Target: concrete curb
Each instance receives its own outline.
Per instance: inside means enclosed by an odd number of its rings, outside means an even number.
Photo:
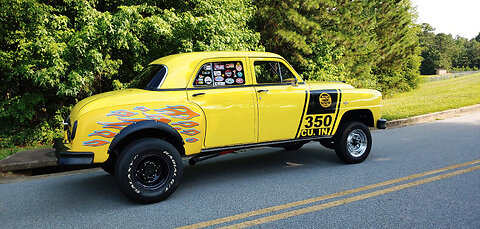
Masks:
[[[427,122],[431,122],[440,119],[444,119],[461,115],[478,111],[480,111],[480,104],[476,104],[471,106],[463,107],[456,109],[454,109],[438,112],[407,118],[389,121],[387,121],[387,129],[402,127],[410,125],[422,123]]]
[[[0,172],[12,171],[27,170],[48,167],[57,165],[56,163],[55,150],[52,148],[46,148],[42,149],[38,149],[18,152],[0,161]]]
[[[0,172],[26,170],[37,169],[46,167],[57,166],[53,148],[46,148],[44,149],[39,149],[19,152],[8,157],[0,161]],[[387,123],[387,129],[396,128],[421,123],[435,121],[435,120],[448,118],[457,116],[478,111],[480,111],[480,104],[470,106],[423,115],[408,118],[389,121]]]

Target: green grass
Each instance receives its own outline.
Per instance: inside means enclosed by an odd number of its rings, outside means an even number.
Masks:
[[[38,144],[40,145],[27,146],[19,147],[21,146],[16,146],[8,148],[0,148],[0,160],[5,158],[11,155],[21,151],[25,151],[35,149],[49,148],[53,146],[49,145],[42,145]]]
[[[423,83],[416,89],[409,92],[395,94],[388,98],[384,98],[382,102],[382,117],[391,120],[410,117],[425,114],[472,105],[480,104],[480,73],[477,73],[452,79]]]

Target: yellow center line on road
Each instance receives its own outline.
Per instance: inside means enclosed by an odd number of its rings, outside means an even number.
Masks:
[[[177,229],[193,229],[205,227],[233,221],[250,217],[272,212],[294,207],[325,200],[343,196],[384,186],[421,177],[435,174],[463,167],[480,163],[480,159],[467,162],[453,165],[439,169],[433,170],[404,177],[390,180],[357,188],[326,195],[298,201],[266,208],[243,213],[231,216],[221,218],[217,219],[180,227]]]
[[[252,226],[287,218],[321,210],[324,209],[349,203],[373,197],[382,195],[396,191],[439,180],[473,171],[480,169],[480,165],[472,167],[466,169],[458,170],[457,171],[439,175],[432,177],[391,187],[361,195],[356,196],[326,203],[300,209],[279,214],[265,217],[232,225],[231,226],[221,227],[222,229],[241,228],[250,227]]]

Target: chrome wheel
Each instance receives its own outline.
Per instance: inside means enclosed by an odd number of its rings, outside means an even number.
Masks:
[[[366,151],[368,142],[366,134],[360,129],[355,129],[348,135],[347,140],[347,149],[351,156],[355,157],[359,157],[363,155]]]

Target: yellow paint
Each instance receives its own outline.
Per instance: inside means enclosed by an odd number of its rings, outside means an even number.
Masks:
[[[192,77],[187,89],[188,99],[199,106],[203,110],[206,120],[207,131],[205,133],[205,142],[204,147],[209,148],[225,146],[247,144],[256,142],[256,126],[255,119],[256,115],[255,104],[255,96],[253,87],[229,87],[207,88],[200,86],[193,86],[194,77]],[[197,73],[204,64],[214,62],[242,62],[243,66],[247,65],[245,58],[211,58],[200,62],[197,66],[195,73]],[[245,85],[252,85],[252,80],[247,73],[245,77]],[[198,96],[192,96],[199,93],[205,93]]]
[[[367,109],[372,111],[375,121],[380,118],[380,92],[372,90],[356,89],[347,84],[336,82],[327,82],[306,84],[290,65],[280,55],[263,52],[202,52],[200,53],[189,53],[167,56],[154,61],[150,64],[161,64],[167,67],[168,73],[159,91],[153,91],[137,89],[128,89],[104,93],[92,96],[81,101],[72,109],[70,117],[72,126],[76,120],[78,124],[75,139],[67,145],[73,151],[94,153],[94,163],[104,162],[108,157],[108,151],[112,138],[97,135],[91,136],[95,132],[108,130],[118,134],[120,130],[108,128],[98,122],[113,122],[120,121],[117,116],[108,115],[113,111],[124,110],[139,113],[129,118],[145,118],[146,114],[153,115],[158,113],[151,111],[145,113],[132,110],[138,106],[144,106],[150,109],[159,109],[171,106],[184,106],[200,115],[189,120],[199,123],[192,131],[182,127],[179,131],[185,143],[184,147],[187,156],[199,153],[202,149],[223,146],[230,146],[271,141],[295,139],[299,126],[305,126],[310,119],[326,119],[328,126],[323,125],[319,131],[320,135],[333,135],[344,113],[353,109]],[[243,63],[245,84],[241,86],[202,88],[193,85],[194,79],[201,66],[205,63],[217,61],[239,61]],[[283,63],[292,73],[298,83],[279,85],[257,85],[253,69],[253,61],[277,61]],[[340,89],[342,93],[342,100],[337,105],[336,113],[319,117],[315,115],[309,118],[304,107],[308,105],[311,90],[325,90],[328,89]],[[83,145],[92,140],[109,143],[97,146]],[[169,120],[169,125],[175,123],[183,120],[164,115]],[[308,128],[303,127],[298,136],[306,136],[309,132]],[[188,142],[188,138],[197,138],[196,142]],[[193,97],[197,93],[205,94]],[[269,90],[263,93],[258,90]],[[187,133],[196,134],[190,137]]]
[[[270,86],[272,85],[255,85],[254,88],[256,92],[257,105],[258,109],[258,122],[259,128],[258,142],[263,142],[279,140],[292,139],[294,138],[298,128],[298,122],[300,121],[305,101],[307,86],[306,84],[286,85]],[[283,63],[292,72],[294,72],[286,62],[279,58],[250,58],[250,68],[254,65],[255,61],[277,61]],[[301,78],[296,75],[298,82],[303,82]],[[254,72],[253,74],[254,82],[256,77]]]
[[[219,224],[233,221],[243,219],[249,217],[268,213],[290,208],[308,204],[320,201],[339,197],[355,193],[369,190],[393,184],[422,177],[439,173],[467,166],[474,165],[480,163],[480,159],[467,162],[453,165],[439,169],[429,171],[411,175],[382,182],[344,191],[331,194],[298,201],[266,208],[248,212],[226,217],[190,225],[179,227],[179,229],[190,229],[201,228]]]

